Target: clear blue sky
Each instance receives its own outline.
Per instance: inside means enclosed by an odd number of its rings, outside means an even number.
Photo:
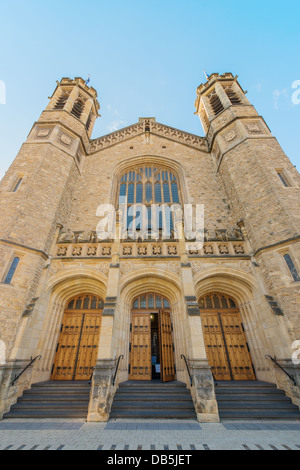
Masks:
[[[293,163],[300,169],[300,105],[292,104],[292,83],[300,78],[300,4],[299,0],[206,1],[200,0],[153,0],[149,2],[133,0],[93,0],[85,1],[71,0],[15,1],[2,2],[0,12],[0,80],[6,83],[6,105],[0,105],[0,177],[2,177],[25,140],[33,124],[47,104],[56,84],[62,77],[91,76],[91,85],[98,90],[102,118],[98,119],[93,134],[95,138],[114,130],[137,122],[139,117],[155,116],[159,122],[193,133],[203,135],[203,131],[194,108],[197,86],[205,80],[203,70],[212,73],[232,72],[248,92],[248,97],[263,117]]]

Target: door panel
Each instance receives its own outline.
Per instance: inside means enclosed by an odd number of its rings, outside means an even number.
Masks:
[[[239,312],[231,312],[233,313],[220,314],[224,334],[231,366],[232,375],[234,380],[255,380],[255,375],[254,375],[251,361],[244,332],[242,328]]]
[[[73,380],[76,361],[79,345],[83,319],[82,314],[71,313],[73,314],[65,314],[56,354],[54,367],[52,376],[52,380]]]
[[[96,314],[85,314],[84,318],[79,349],[75,374],[75,380],[89,380],[92,374],[93,369],[96,365],[98,352],[98,348],[100,336],[101,320],[101,316]]]
[[[256,380],[246,339],[245,334],[243,330],[239,310],[232,311],[228,310],[224,311],[219,310],[211,311],[204,310],[201,313],[205,344],[209,363],[211,367],[215,380]]]
[[[230,370],[223,337],[218,315],[217,313],[205,313],[201,315],[203,327],[205,344],[209,363],[211,367],[213,375],[216,380],[231,380]]]
[[[173,348],[172,329],[170,313],[164,310],[160,312],[160,331],[161,353],[161,374],[163,382],[169,382],[175,380],[175,374],[174,359]]]
[[[132,313],[132,325],[131,346],[130,369],[130,380],[152,380],[151,351],[151,320],[150,313]]]
[[[68,381],[77,380],[89,380],[97,361],[102,316],[101,313],[73,313],[65,312],[54,364],[51,380],[64,380]]]

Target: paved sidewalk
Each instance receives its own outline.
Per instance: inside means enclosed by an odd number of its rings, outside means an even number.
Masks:
[[[200,450],[300,450],[300,422],[248,421],[236,421],[211,424],[198,423],[194,421],[127,421],[119,420],[106,423],[87,423],[81,420],[5,420],[0,423],[0,450],[113,450],[120,451],[149,450],[156,451],[181,450],[185,451]]]

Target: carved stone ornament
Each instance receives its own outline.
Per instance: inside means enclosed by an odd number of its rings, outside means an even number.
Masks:
[[[168,254],[171,255],[177,255],[177,247],[175,246],[168,246]]]
[[[123,249],[123,255],[126,256],[131,256],[132,254],[132,247],[130,246],[124,246]]]
[[[71,144],[72,140],[70,137],[65,134],[61,134],[60,139],[64,144],[69,146]]]
[[[40,137],[47,137],[49,135],[50,131],[50,129],[44,128],[40,128],[38,131],[37,136]]]
[[[260,133],[262,132],[260,127],[258,123],[256,122],[251,122],[253,123],[248,123],[246,126],[249,131],[249,132],[254,133]]]
[[[204,253],[207,255],[213,255],[214,253],[213,247],[210,245],[204,245]]]
[[[133,266],[134,265],[130,262],[123,262],[125,263],[121,263],[120,270],[121,274],[126,274],[134,269]]]
[[[61,247],[58,249],[57,256],[66,256],[67,252],[67,247]]]
[[[72,256],[81,256],[82,252],[82,248],[80,247],[74,247],[72,251]]]
[[[181,268],[180,264],[174,261],[169,263],[168,264],[168,269],[173,272],[177,274],[179,273]]]
[[[195,274],[199,272],[203,271],[204,268],[202,263],[200,262],[196,262],[194,261],[191,263],[192,269],[193,274]]]
[[[138,248],[138,254],[141,255],[147,255],[147,247],[145,246],[141,246],[139,247]]]
[[[160,246],[154,246],[153,249],[153,255],[162,255],[162,247]]]
[[[110,256],[111,254],[111,248],[109,247],[103,247],[102,251],[102,255],[105,256]]]
[[[233,141],[236,137],[237,135],[235,130],[234,129],[228,132],[229,133],[224,134],[224,139],[228,142],[229,142]]]
[[[229,250],[228,246],[224,245],[220,245],[218,246],[220,254],[226,255],[229,254]]]
[[[97,253],[97,247],[88,247],[87,254],[89,256],[95,256]]]
[[[241,255],[245,254],[245,251],[242,245],[233,245],[234,250],[236,254],[241,254]]]

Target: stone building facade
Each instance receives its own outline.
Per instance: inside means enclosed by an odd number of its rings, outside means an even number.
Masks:
[[[152,380],[155,373],[162,381],[177,380],[190,386],[198,421],[215,421],[219,419],[214,380],[260,380],[277,384],[300,407],[300,371],[295,356],[295,342],[300,339],[300,176],[271,133],[265,122],[248,100],[236,77],[228,73],[211,75],[206,83],[198,87],[195,107],[207,136],[201,137],[160,124],[153,118],[140,118],[136,124],[96,139],[90,137],[100,108],[96,91],[79,78],[62,78],[48,103],[0,184],[1,223],[0,228],[0,340],[4,358],[0,366],[0,417],[32,383],[53,380],[87,380],[93,371],[88,421],[107,421],[118,384],[128,380]],[[100,205],[110,204],[118,210],[119,195],[127,196],[126,204],[143,203],[148,208],[154,203],[189,205],[204,205],[204,243],[200,246],[188,245],[183,237],[178,237],[183,222],[171,214],[171,232],[165,237],[159,221],[156,237],[143,233],[135,239],[118,237],[99,238]],[[273,356],[297,380],[295,385],[267,356]],[[127,230],[130,224],[117,212],[115,229]],[[11,382],[36,356],[40,356],[12,388]],[[116,382],[112,382],[117,359],[122,356]],[[194,384],[191,388],[187,364]],[[86,330],[86,344],[81,345]],[[150,326],[156,320],[156,328]]]

